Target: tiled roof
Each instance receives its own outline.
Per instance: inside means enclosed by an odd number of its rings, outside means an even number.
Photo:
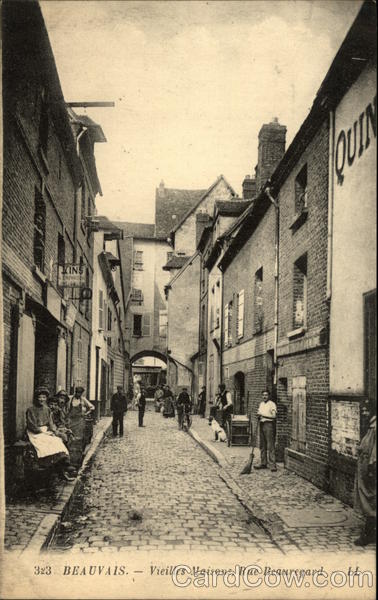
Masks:
[[[168,237],[170,233],[189,211],[196,206],[202,197],[206,192],[206,190],[186,190],[161,187],[156,189],[155,215],[156,231],[156,237]]]
[[[183,265],[187,262],[189,256],[172,256],[168,261],[166,265],[162,267],[164,271],[165,270],[177,269],[181,269]]]
[[[251,201],[244,201],[233,200],[229,201],[215,201],[214,213],[219,213],[223,215],[237,216],[241,214],[251,203]]]
[[[125,238],[126,237],[140,238],[147,239],[151,239],[155,238],[155,225],[153,224],[126,222],[116,221],[116,226],[123,230]]]
[[[109,231],[117,231],[119,228],[116,224],[108,219],[108,217],[101,215],[97,216],[96,217],[96,218],[99,222],[99,228],[100,230]]]
[[[227,181],[223,175],[220,175],[215,181],[205,192],[202,197],[199,198],[196,204],[193,205],[186,214],[184,214],[181,220],[177,222],[172,230],[172,234],[178,229],[195,210],[201,203],[204,198],[222,181],[224,182],[230,191],[234,198],[236,194],[231,185]]]

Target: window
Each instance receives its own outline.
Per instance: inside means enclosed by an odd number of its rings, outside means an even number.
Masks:
[[[215,328],[218,328],[220,325],[220,304],[221,300],[220,299],[220,284],[219,279],[216,284],[215,291]]]
[[[131,303],[135,305],[142,305],[143,303],[143,295],[142,290],[134,288],[133,287],[131,294]]]
[[[99,290],[99,329],[103,330],[104,328],[104,300],[103,291],[101,290]]]
[[[45,240],[46,218],[46,208],[44,200],[40,191],[36,187],[35,192],[35,203],[34,226],[34,264],[44,273],[45,249]]]
[[[205,304],[202,304],[201,309],[201,313],[200,332],[200,339],[201,345],[205,343],[206,337],[206,309]]]
[[[77,350],[76,371],[76,378],[77,382],[75,383],[81,383],[82,381],[82,373],[83,355],[82,336],[81,331],[81,327],[79,327],[78,333],[77,346]]]
[[[239,339],[243,337],[244,333],[244,290],[241,290],[238,295],[237,310],[237,319],[236,323],[237,331],[237,338]]]
[[[58,233],[58,238],[57,259],[58,266],[57,273],[57,284],[61,292],[63,293],[64,289],[64,288],[59,286],[60,274],[60,267],[63,267],[65,263],[65,243],[64,238],[62,234]]]
[[[134,264],[133,266],[134,270],[143,270],[143,251],[134,251]]]
[[[90,217],[92,212],[91,209],[91,199],[89,195],[88,194],[87,201],[87,211],[85,217]],[[87,221],[85,221],[87,224],[87,240],[89,240],[91,235],[92,230]]]
[[[293,323],[294,329],[305,327],[306,323],[307,301],[307,254],[305,254],[294,263],[293,282]]]
[[[232,343],[232,328],[231,330],[232,324],[232,301],[231,301],[225,306],[224,313],[224,342],[226,347],[230,346]]]
[[[107,331],[108,321],[108,306],[107,302],[104,297],[103,307],[103,311],[104,327],[105,331]]]
[[[90,272],[88,264],[85,269],[85,286],[86,288],[90,288]],[[89,300],[85,300],[85,316],[88,320],[89,318],[90,302]]]
[[[306,377],[300,376],[292,378],[292,422],[291,447],[295,450],[302,452],[306,452]]]
[[[159,337],[164,338],[168,337],[167,336],[167,332],[168,320],[167,310],[160,310],[159,313]]]
[[[64,266],[65,262],[65,243],[64,238],[62,234],[58,233],[58,265],[60,266]]]
[[[112,318],[113,320],[112,312],[110,308],[108,308],[107,321],[108,322],[107,329],[108,331],[112,331]]]
[[[142,335],[145,337],[147,337],[151,335],[150,328],[151,330],[151,319],[149,314],[144,314],[142,320]]]
[[[167,262],[172,258],[174,253],[172,251],[168,251],[170,252],[167,252]]]
[[[143,336],[142,335],[142,315],[138,314],[134,314],[133,317],[133,335],[139,337]]]
[[[261,332],[263,328],[264,315],[263,302],[263,267],[257,270],[255,274],[254,287],[254,329],[255,333]]]
[[[86,203],[86,193],[85,186],[84,183],[81,189],[81,224],[83,228],[85,223]]]
[[[296,178],[295,183],[295,212],[299,214],[303,212],[304,209],[307,209],[307,165],[304,166],[299,173]]]

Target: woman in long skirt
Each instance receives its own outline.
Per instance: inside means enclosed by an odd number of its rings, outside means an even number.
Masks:
[[[89,441],[88,428],[88,417],[92,411],[94,411],[95,406],[83,396],[84,392],[84,388],[80,387],[76,387],[74,395],[70,397],[67,409],[67,414],[69,421],[69,427],[72,432],[73,436],[72,440],[69,443],[69,447],[71,462],[76,468],[80,467],[82,462],[84,451],[86,446]]]
[[[64,478],[68,480],[73,480],[74,469],[70,464],[69,453],[61,438],[53,421],[51,412],[47,405],[47,401],[49,394],[48,388],[42,387],[38,387],[35,393],[33,401],[33,406],[26,410],[26,435],[33,448],[33,456],[31,456],[30,468],[36,467],[40,470],[49,470],[55,466]]]

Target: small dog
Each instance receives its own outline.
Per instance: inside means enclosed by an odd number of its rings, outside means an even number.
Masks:
[[[215,437],[215,441],[226,441],[227,437],[225,432],[224,430],[214,418],[211,423],[211,427],[214,432]]]

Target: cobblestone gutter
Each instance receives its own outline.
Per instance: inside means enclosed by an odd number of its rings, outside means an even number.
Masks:
[[[58,504],[44,517],[25,548],[22,553],[47,551],[52,541],[60,523],[68,512],[72,501],[76,494],[80,492],[82,485],[81,475],[88,469],[96,454],[105,436],[111,425],[111,418],[103,418],[98,425],[90,446],[84,458],[83,463],[74,482],[70,482],[65,484]]]

